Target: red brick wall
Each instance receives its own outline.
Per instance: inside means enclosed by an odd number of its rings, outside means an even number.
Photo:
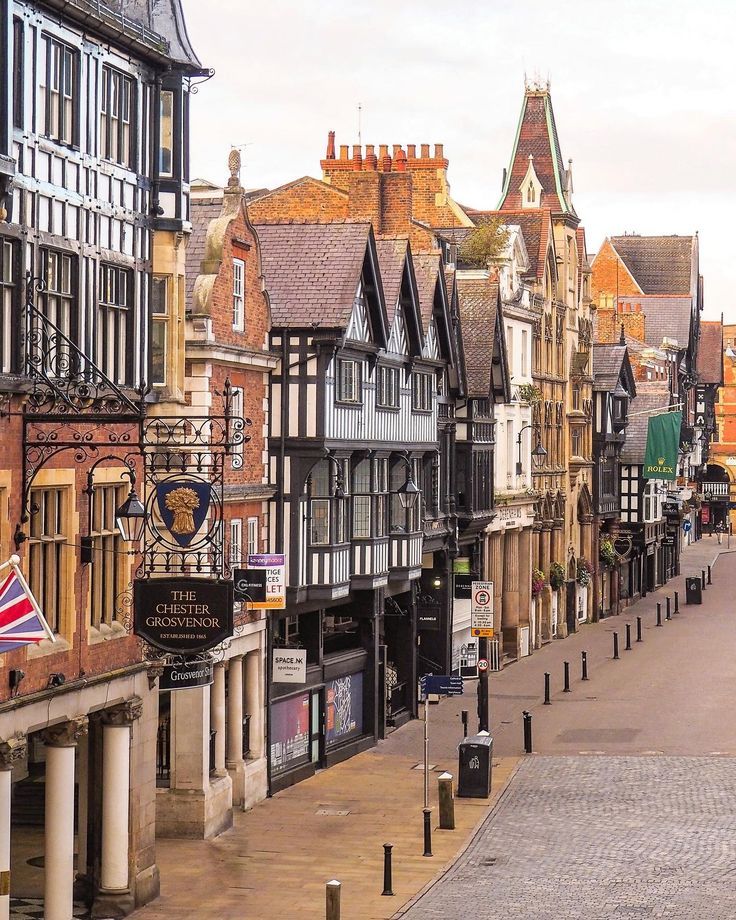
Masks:
[[[348,216],[348,196],[314,180],[304,180],[277,191],[270,195],[252,202],[248,206],[248,211],[251,222],[255,224],[299,220],[329,221],[343,219]]]
[[[603,245],[593,261],[591,281],[591,296],[594,304],[600,305],[601,295],[613,295],[614,299],[618,297],[630,297],[635,299],[637,295],[641,297],[641,292],[608,240]]]

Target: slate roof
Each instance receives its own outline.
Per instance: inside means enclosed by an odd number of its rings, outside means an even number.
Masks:
[[[286,224],[260,224],[255,227],[261,243],[262,269],[271,304],[272,324],[274,328],[307,328],[311,326],[344,329],[349,320],[366,252],[371,236],[371,225],[367,222],[318,224],[294,222]]]
[[[101,6],[107,12],[111,11],[129,22],[134,22],[141,28],[156,33],[168,42],[168,54],[171,59],[197,68],[202,66],[191,45],[187,30],[182,7],[181,0],[108,0]],[[108,19],[101,10],[99,14],[85,8],[85,17],[94,21],[97,17],[105,23]]]
[[[652,411],[668,405],[670,399],[668,383],[659,381],[657,382],[639,382],[636,397],[631,401],[629,409],[629,422],[625,431],[625,439],[621,453],[621,462],[631,464],[642,464],[644,459],[648,427],[648,420]]]
[[[473,398],[487,398],[491,387],[491,374],[499,294],[498,280],[493,278],[466,278],[456,275],[467,385],[467,396]]]
[[[221,215],[223,204],[223,196],[206,198],[192,197],[190,204],[190,218],[192,225],[192,232],[186,252],[186,270],[185,287],[186,307],[191,309],[193,302],[193,292],[196,279],[201,272],[201,264],[204,259],[206,236],[210,222]]]
[[[510,165],[499,206],[500,210],[515,210],[521,207],[522,201],[520,187],[529,167],[529,155],[533,156],[534,169],[542,187],[541,206],[576,217],[573,205],[565,199],[565,172],[549,90],[526,89]]]
[[[721,321],[700,321],[700,338],[697,359],[697,370],[700,383],[709,384],[723,385],[723,326]]]
[[[690,295],[696,288],[693,277],[693,253],[695,238],[691,236],[644,236],[628,235],[611,237],[610,242],[632,275],[644,294]]]
[[[378,239],[376,245],[389,326],[393,323],[396,307],[400,293],[407,255],[408,239],[404,238]]]
[[[617,385],[626,353],[626,345],[594,343],[593,348],[593,361],[594,389],[599,391],[612,392]]]
[[[645,314],[644,333],[644,340],[652,346],[661,347],[665,337],[676,342],[681,349],[687,348],[690,338],[693,305],[691,297],[649,297],[638,295],[630,297],[619,298],[619,303],[635,302],[641,305],[641,312]]]

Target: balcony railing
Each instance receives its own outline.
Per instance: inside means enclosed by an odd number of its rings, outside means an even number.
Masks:
[[[387,574],[389,567],[389,536],[382,538],[376,538],[354,541],[352,545],[353,562],[351,576],[378,576]]]
[[[408,570],[416,570],[421,568],[421,564],[423,537],[422,533],[414,533],[402,534],[392,534],[390,538],[390,555],[389,560],[391,569]]]
[[[704,498],[708,492],[715,498],[719,498],[728,497],[729,493],[729,483],[717,482],[708,482],[706,481],[702,483],[701,490],[702,495]]]

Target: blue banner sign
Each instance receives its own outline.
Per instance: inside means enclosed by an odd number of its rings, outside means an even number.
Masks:
[[[463,677],[456,675],[425,675],[420,678],[420,690],[423,699],[429,694],[442,695],[462,695],[463,691]]]

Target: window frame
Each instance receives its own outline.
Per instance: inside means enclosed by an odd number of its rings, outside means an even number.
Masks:
[[[22,130],[24,126],[25,78],[25,33],[23,20],[18,17],[13,17],[12,24],[13,69],[12,84],[12,127]]]
[[[244,301],[245,285],[245,260],[238,258],[233,258],[232,263],[232,276],[233,288],[232,295],[233,299],[232,312],[232,327],[234,331],[245,332],[245,305]]]
[[[20,283],[20,247],[17,241],[0,236],[0,374],[10,374],[18,372],[18,350],[21,288]],[[11,270],[6,278],[6,266]]]
[[[100,77],[99,133],[99,157],[130,169],[135,169],[136,159],[135,131],[137,104],[136,81],[128,75],[106,63],[101,66]],[[127,112],[127,122],[125,118],[125,108],[126,94],[128,99]],[[121,156],[121,152],[125,149],[127,140],[127,156]],[[114,129],[117,135],[113,145],[113,133]],[[114,87],[116,82],[119,84],[115,92]],[[112,105],[113,100],[117,105]]]
[[[336,367],[336,391],[335,395],[336,401],[344,405],[357,406],[363,405],[363,368],[364,362],[356,358],[337,358]],[[345,389],[346,379],[343,370],[349,367],[353,367],[352,380],[352,386],[355,394],[348,394]]]
[[[400,372],[398,367],[382,364],[378,366],[377,373],[376,402],[378,407],[382,409],[397,410],[400,408]]]
[[[434,388],[432,384],[435,375],[424,371],[414,371],[412,374],[412,408],[413,412],[431,413],[433,409],[433,398]]]
[[[100,262],[97,307],[97,315],[95,319],[95,363],[113,382],[124,386],[133,384],[133,359],[136,351],[134,339],[135,335],[134,305],[135,301],[135,275],[131,269],[108,262]],[[113,301],[110,294],[111,289],[120,292],[123,282],[125,286],[125,302]],[[110,365],[110,348],[115,347],[113,366]]]
[[[52,632],[56,635],[63,635],[69,595],[71,586],[68,581],[68,571],[63,556],[68,540],[70,491],[68,487],[39,485],[31,490],[31,507],[39,509],[31,514],[27,544],[28,548],[28,577],[29,585],[39,605]],[[50,495],[54,495],[55,525],[58,529],[53,533],[47,533],[47,509]]]
[[[92,550],[89,571],[89,625],[96,630],[106,627],[111,628],[118,620],[115,599],[125,590],[128,574],[126,563],[127,553],[123,546],[123,540],[115,519],[115,511],[123,502],[127,493],[125,484],[112,482],[96,484],[90,499],[92,503],[91,526],[89,535]],[[106,520],[100,521],[101,510]]]
[[[163,178],[174,178],[175,130],[175,104],[176,94],[173,89],[162,88],[159,93],[159,105],[158,122],[159,126],[158,175]],[[164,114],[164,97],[170,98],[170,113]],[[168,147],[164,143],[164,136],[165,124],[168,124]],[[164,159],[165,151],[168,151],[170,161],[167,169],[164,165]]]
[[[231,518],[228,522],[228,534],[229,538],[228,547],[228,563],[231,570],[235,567],[240,567],[242,563],[243,549],[243,523],[242,518]]]
[[[150,343],[149,347],[150,359],[149,365],[151,378],[150,383],[154,386],[165,387],[167,383],[169,360],[168,351],[170,307],[170,285],[171,275],[153,274],[151,278],[150,291]],[[161,380],[155,380],[154,347],[154,331],[157,327],[163,331],[163,346],[160,350],[162,358],[162,368],[163,372]],[[154,293],[156,289],[164,291],[164,312],[154,310],[155,300]],[[161,288],[156,287],[160,282]]]
[[[249,516],[247,519],[247,556],[259,554],[260,548],[260,539],[259,535],[260,525],[260,521],[258,516]]]
[[[79,50],[55,37],[47,33],[42,33],[41,39],[42,43],[41,60],[43,68],[39,84],[39,89],[43,101],[41,109],[43,124],[39,126],[38,133],[61,145],[74,148],[79,148],[80,57]],[[58,71],[56,89],[51,84],[54,67],[54,53],[58,53]],[[52,121],[54,106],[58,107],[56,127]],[[69,101],[68,112],[65,101],[68,97]],[[70,66],[67,74],[67,62]]]

